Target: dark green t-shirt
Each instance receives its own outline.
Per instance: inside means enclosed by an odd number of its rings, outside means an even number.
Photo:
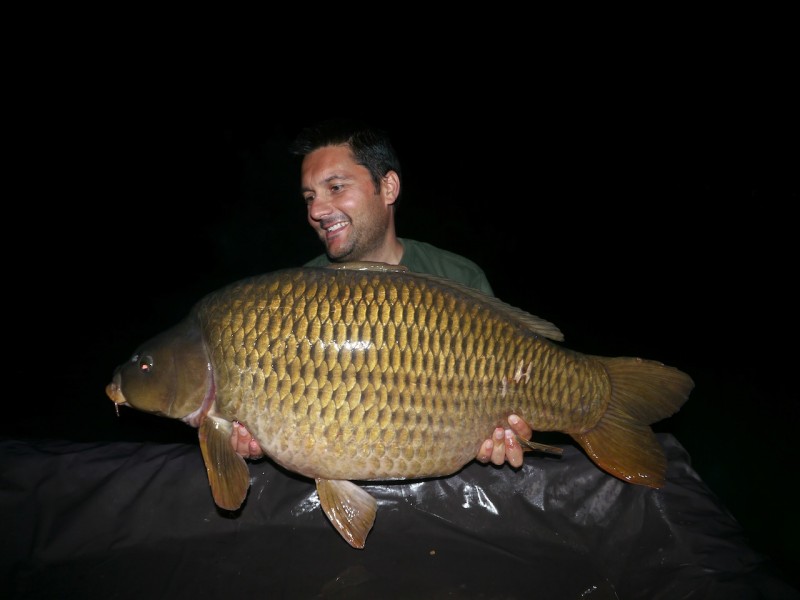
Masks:
[[[404,248],[403,255],[400,264],[407,267],[414,272],[425,273],[449,278],[477,289],[490,295],[494,295],[488,280],[482,269],[474,262],[462,256],[436,247],[428,243],[402,238],[400,240]],[[331,263],[326,254],[322,254],[307,262],[304,266],[324,266]]]

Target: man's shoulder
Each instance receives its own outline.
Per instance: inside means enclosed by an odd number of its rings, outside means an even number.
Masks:
[[[422,241],[401,238],[404,249],[403,256],[400,264],[408,267],[411,271],[446,277],[477,289],[492,296],[493,291],[483,270],[473,261],[463,256]],[[305,263],[304,266],[318,267],[330,264],[328,256],[323,253]]]
[[[438,247],[426,242],[402,238],[401,241],[404,247],[403,257],[401,263],[413,271],[427,273],[447,277],[491,294],[492,290],[484,271],[473,261],[459,254]]]
[[[327,255],[323,253],[313,258],[304,264],[303,266],[314,267],[321,267],[326,266],[330,264],[330,260]]]
[[[412,259],[423,258],[428,257],[456,265],[461,265],[478,270],[482,269],[473,261],[465,257],[454,252],[443,249],[426,242],[404,238],[401,241],[404,247],[403,261],[407,258]]]

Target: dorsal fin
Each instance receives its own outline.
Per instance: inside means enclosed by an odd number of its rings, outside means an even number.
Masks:
[[[408,273],[411,275],[427,279],[440,285],[449,287],[463,294],[480,301],[490,304],[495,309],[501,312],[524,327],[549,339],[557,341],[564,341],[564,336],[557,326],[548,321],[509,304],[493,296],[488,295],[481,291],[456,281],[447,278],[429,274],[417,273]]]
[[[351,261],[339,263],[330,263],[323,268],[338,270],[353,270],[368,271],[391,272],[409,272],[408,267],[401,265],[392,265],[387,263],[370,261]]]
[[[395,272],[426,279],[438,285],[451,288],[474,299],[490,304],[495,309],[503,313],[509,318],[535,333],[556,341],[564,341],[564,336],[557,326],[548,321],[502,301],[495,297],[486,294],[476,289],[451,279],[431,274],[413,272],[403,265],[391,265],[383,262],[363,261],[352,261],[339,263],[330,263],[323,268],[342,270],[371,271],[390,273]]]

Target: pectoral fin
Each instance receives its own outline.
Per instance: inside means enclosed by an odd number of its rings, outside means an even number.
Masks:
[[[377,501],[361,487],[347,480],[331,480],[316,478],[317,491],[321,506],[326,515],[337,530],[352,547],[360,549],[364,547],[366,538],[374,523],[377,507]]]
[[[208,476],[210,486],[215,503],[221,508],[228,510],[237,510],[245,500],[250,483],[249,469],[244,459],[234,451],[230,441],[232,426],[230,422],[214,417],[206,417],[199,428],[199,441]]]

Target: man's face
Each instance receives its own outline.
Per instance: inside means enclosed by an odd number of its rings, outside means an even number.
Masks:
[[[367,168],[354,162],[349,146],[339,145],[320,148],[305,156],[301,168],[301,190],[307,206],[307,214],[309,223],[319,236],[330,259],[336,261],[369,260],[371,255],[385,240],[390,221],[389,214],[393,200],[387,200],[383,183],[377,191]]]

